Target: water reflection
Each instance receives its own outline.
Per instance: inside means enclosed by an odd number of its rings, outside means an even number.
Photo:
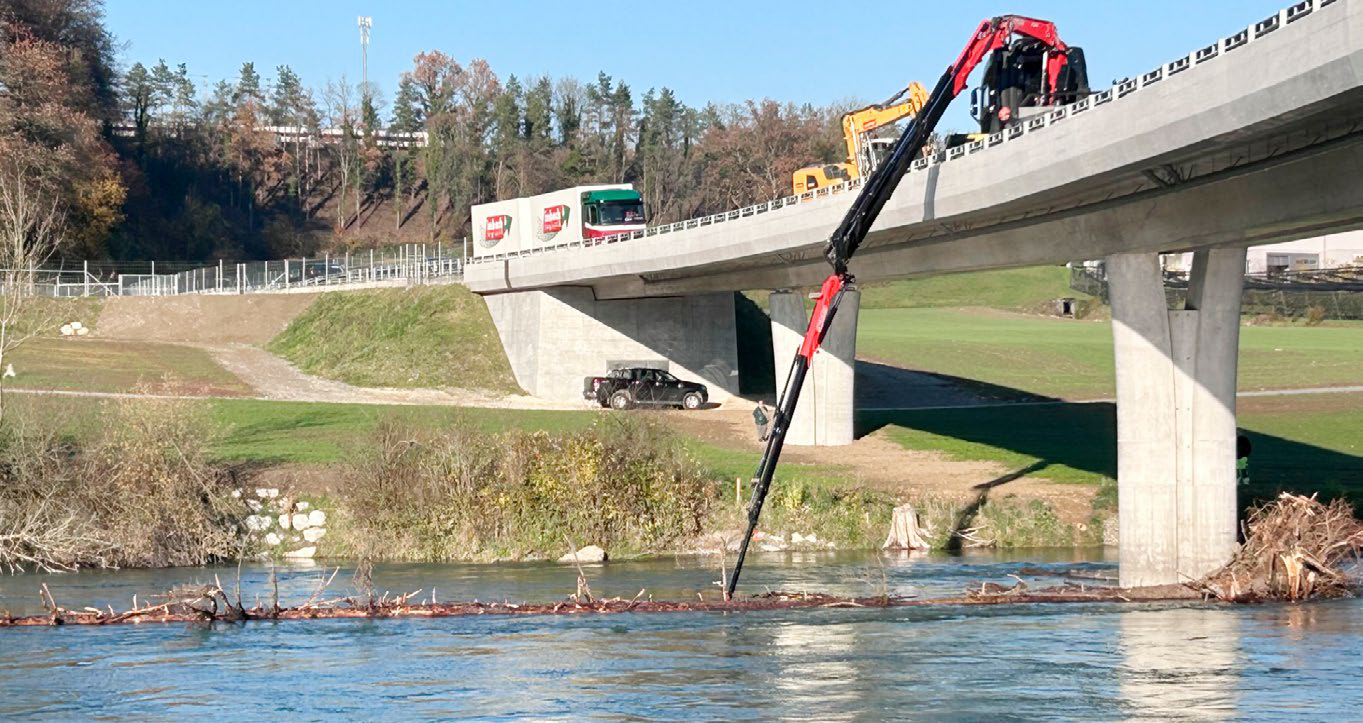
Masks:
[[[1210,719],[1225,719],[1237,714],[1237,684],[1242,663],[1239,645],[1239,619],[1230,609],[1177,608],[1160,610],[1126,612],[1120,615],[1119,636],[1124,663],[1119,670],[1121,695],[1133,716],[1159,719],[1182,718],[1190,715]]]

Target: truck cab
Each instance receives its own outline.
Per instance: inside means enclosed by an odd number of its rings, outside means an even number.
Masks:
[[[583,240],[595,239],[645,229],[645,217],[642,199],[637,191],[624,189],[585,190],[581,194],[581,204],[583,215]]]

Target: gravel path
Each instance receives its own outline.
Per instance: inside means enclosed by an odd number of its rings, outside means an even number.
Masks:
[[[260,398],[283,401],[410,405],[436,405],[516,409],[582,409],[585,404],[556,402],[523,395],[497,395],[465,390],[406,388],[379,388],[359,387],[306,374],[283,359],[260,348],[246,344],[200,344],[219,364],[256,390]]]

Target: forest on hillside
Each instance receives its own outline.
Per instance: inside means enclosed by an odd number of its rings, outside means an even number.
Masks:
[[[189,67],[173,58],[119,65],[99,0],[0,0],[0,162],[30,174],[64,211],[67,258],[134,260],[260,259],[403,242],[454,242],[468,233],[469,205],[599,181],[632,183],[643,195],[650,222],[663,223],[729,209],[788,194],[794,168],[841,157],[840,106],[793,105],[767,99],[690,108],[665,87],[639,93],[626,82],[603,72],[589,82],[570,77],[500,77],[483,59],[458,60],[436,49],[417,54],[388,97],[378,83],[354,84],[344,76],[310,85],[286,64],[264,74],[246,59],[237,77],[199,88]],[[380,131],[427,134],[425,145],[393,146],[380,143]],[[281,126],[301,129],[292,135],[263,130]]]

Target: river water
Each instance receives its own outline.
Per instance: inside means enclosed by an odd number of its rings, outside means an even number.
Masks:
[[[356,621],[342,620],[0,630],[0,719],[105,717],[163,719],[210,715],[232,719],[518,718],[991,719],[1356,719],[1363,715],[1363,602],[1354,600],[1293,606],[1095,605],[796,610],[738,614],[700,613]],[[983,580],[1005,582],[1022,567],[1114,569],[1101,552],[879,558],[870,554],[763,554],[745,571],[743,589],[822,590],[845,594],[954,594]],[[575,573],[555,564],[387,565],[375,570],[376,589],[455,599],[550,601],[573,591]],[[0,608],[19,614],[38,612],[36,589],[44,581],[64,607],[123,607],[179,583],[219,578],[228,589],[236,586],[237,568],[106,572],[0,578]],[[632,597],[643,587],[658,599],[691,598],[719,575],[704,559],[668,557],[588,568],[596,595]],[[321,567],[280,569],[281,602],[301,602],[316,588]],[[245,601],[268,595],[268,568],[250,566],[240,574]],[[350,592],[349,569],[341,569],[327,595]]]

